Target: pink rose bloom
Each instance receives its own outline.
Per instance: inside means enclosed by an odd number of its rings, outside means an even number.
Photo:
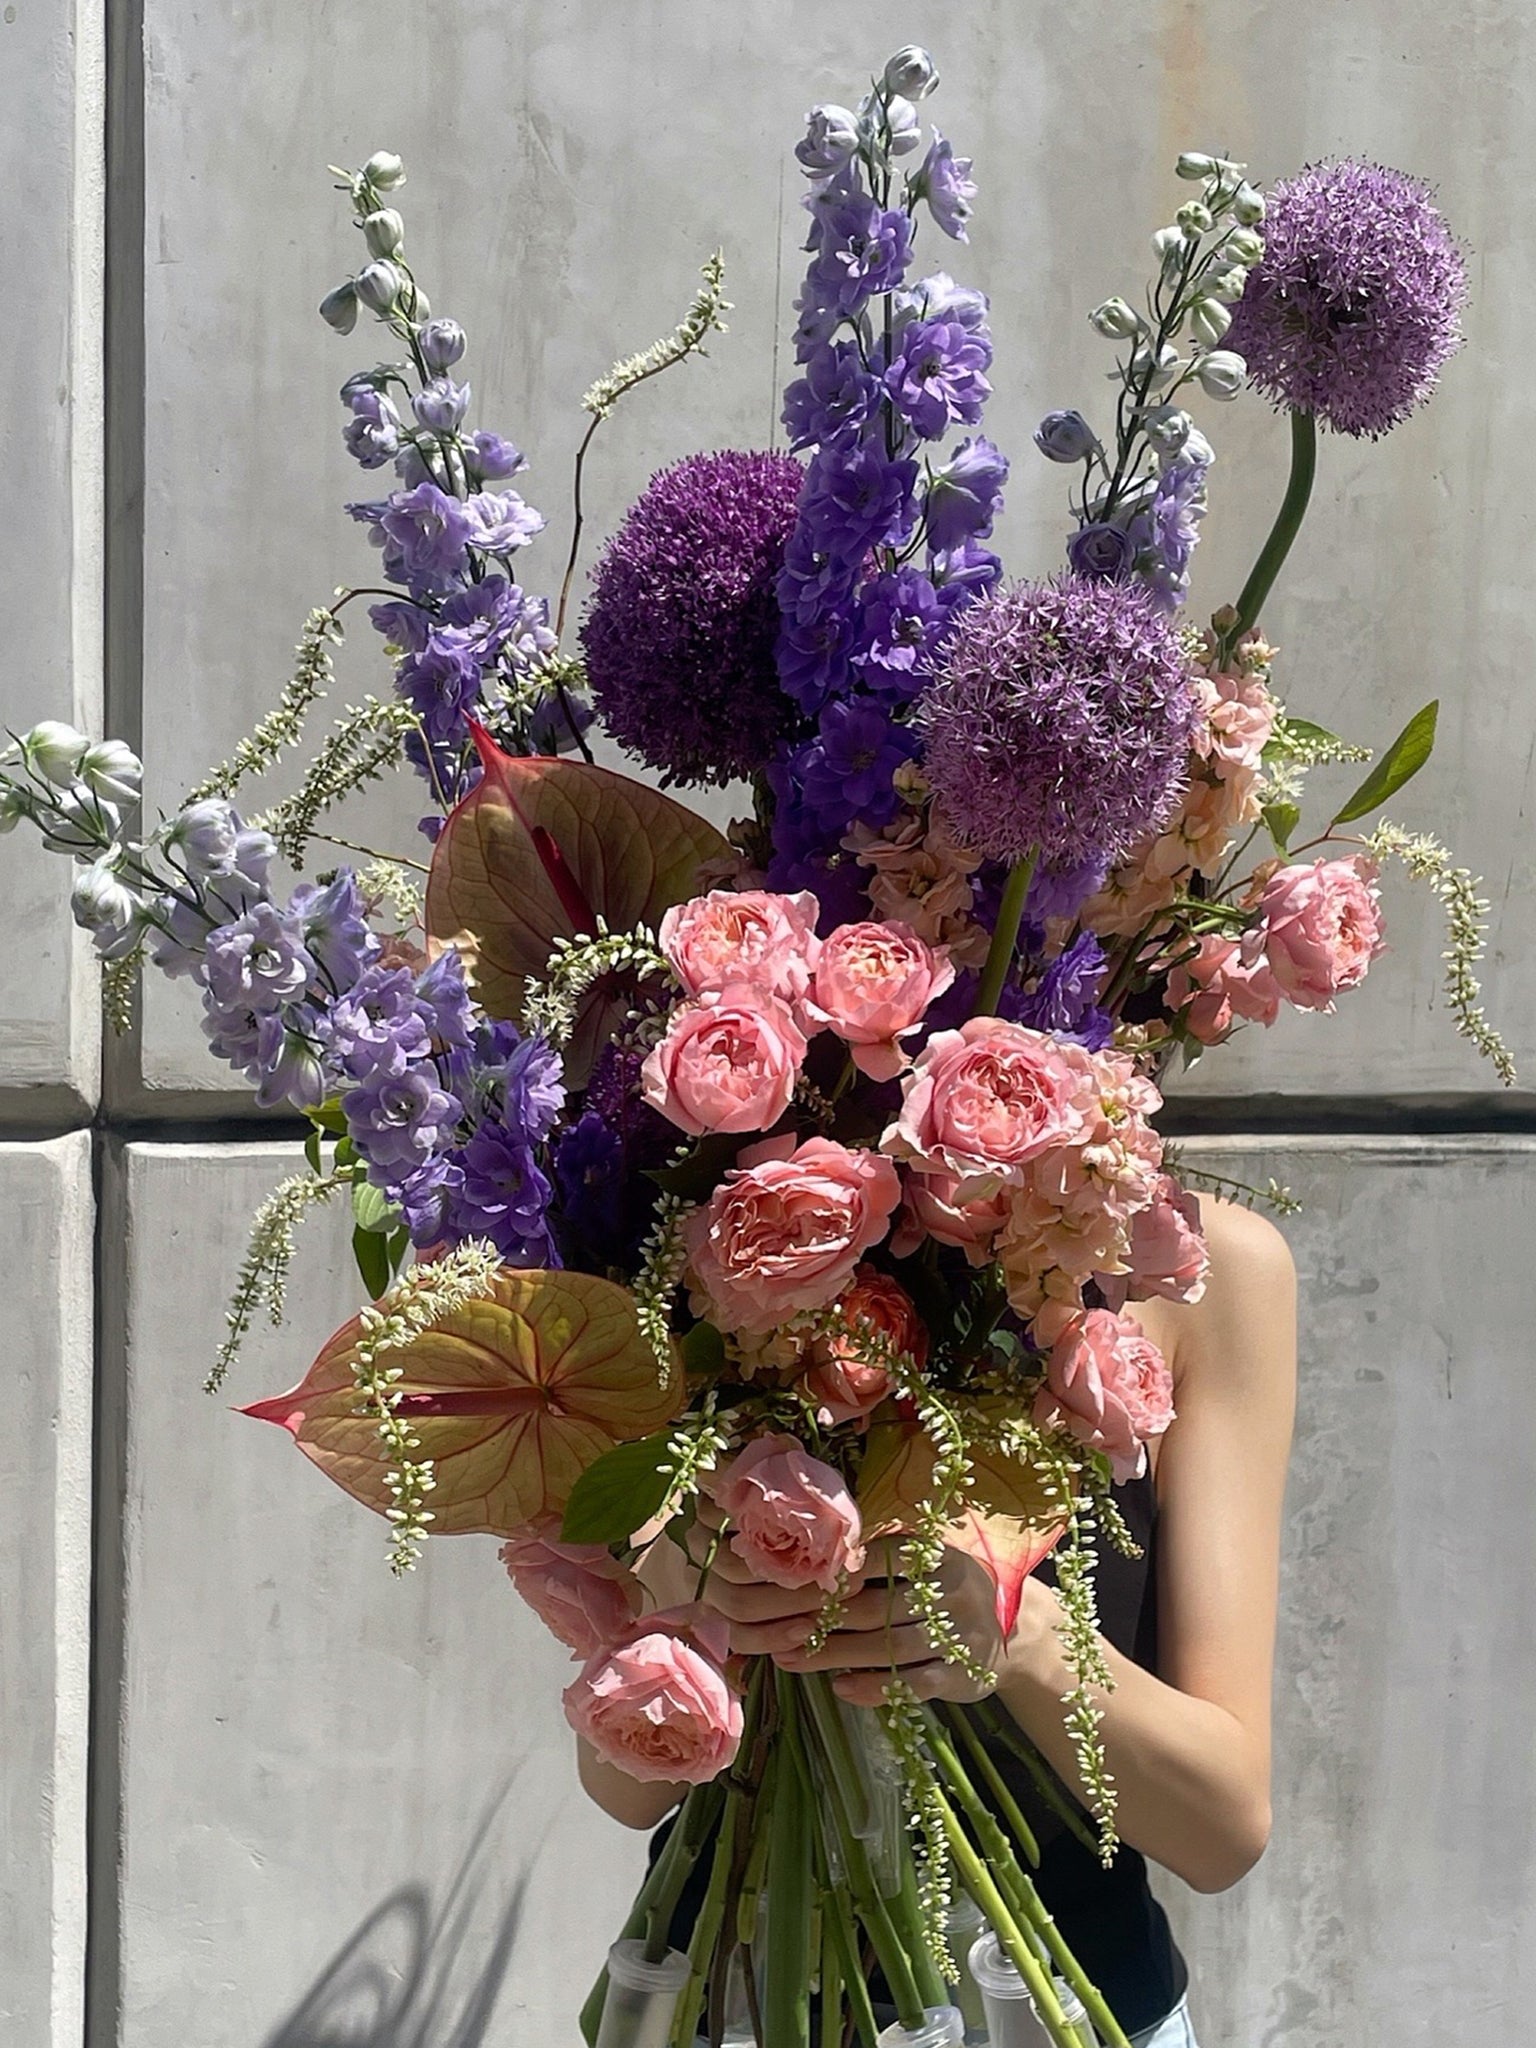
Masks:
[[[913,1172],[906,1180],[904,1208],[891,1241],[896,1257],[907,1257],[920,1248],[925,1236],[963,1250],[972,1266],[988,1263],[997,1238],[1009,1217],[1010,1195],[1006,1188],[966,1200],[958,1199],[959,1177],[942,1173]]]
[[[773,1126],[789,1106],[808,1042],[786,1007],[764,991],[738,984],[705,994],[680,1008],[642,1067],[642,1090],[645,1100],[688,1134],[759,1132]]]
[[[905,1084],[901,1112],[882,1140],[882,1150],[911,1162],[919,1172],[955,1175],[959,1201],[1023,1182],[1028,1161],[1074,1140],[1084,1128],[1085,1067],[1067,1056],[1069,1050],[1045,1034],[993,1017],[977,1017],[957,1031],[937,1032],[924,1048]]]
[[[899,923],[866,922],[840,926],[823,942],[806,1006],[807,1017],[832,1029],[850,1048],[857,1070],[875,1080],[892,1080],[910,1061],[899,1041],[916,1030],[929,1005],[953,983],[955,973],[947,949],[933,947],[913,930]]]
[[[787,1003],[794,1004],[807,989],[819,950],[816,928],[820,905],[809,890],[790,895],[756,890],[736,892],[717,890],[667,910],[659,925],[659,943],[685,990],[694,996],[742,982],[771,993]]]
[[[1204,1293],[1210,1257],[1203,1232],[1198,1198],[1169,1174],[1159,1174],[1151,1204],[1132,1216],[1129,1249],[1129,1299],[1159,1298],[1182,1303],[1196,1303]]]
[[[602,1546],[564,1544],[555,1539],[558,1522],[548,1517],[506,1542],[498,1553],[518,1593],[557,1638],[584,1659],[615,1642],[629,1629],[642,1601],[639,1581]]]
[[[866,1355],[868,1349],[851,1336],[838,1335],[816,1341],[804,1382],[805,1391],[818,1405],[818,1419],[829,1426],[848,1421],[861,1422],[894,1391],[890,1373]],[[843,1318],[856,1329],[866,1328],[897,1353],[905,1355],[921,1371],[928,1354],[928,1333],[909,1295],[898,1282],[871,1266],[859,1267],[854,1283],[837,1305]]]
[[[1356,856],[1286,867],[1271,876],[1259,902],[1268,965],[1283,996],[1297,1008],[1331,1012],[1336,993],[1359,985],[1383,943],[1376,864]]]
[[[1241,1019],[1272,1026],[1278,1015],[1281,991],[1264,952],[1264,931],[1256,926],[1237,939],[1206,935],[1195,957],[1177,968],[1169,978],[1168,999],[1171,1010],[1185,1010],[1188,1029],[1200,1043],[1211,1046],[1226,1038]]]
[[[839,1472],[811,1456],[787,1434],[756,1437],[706,1485],[733,1527],[730,1548],[747,1566],[768,1583],[791,1589],[815,1586],[834,1593],[847,1575],[859,1572],[864,1560],[859,1511]]]
[[[1174,1418],[1171,1375],[1161,1352],[1146,1338],[1133,1317],[1095,1308],[1074,1316],[1052,1345],[1044,1383],[1035,1397],[1034,1420],[1043,1426],[1061,1426],[1082,1444],[1107,1456],[1117,1483],[1137,1476],[1145,1469],[1147,1441],[1164,1433]]]
[[[802,1311],[825,1307],[846,1290],[861,1257],[886,1235],[901,1192],[897,1171],[888,1159],[817,1137],[796,1146],[787,1138],[754,1149],[683,1227],[693,1277],[709,1304],[712,1318],[726,1331],[761,1334],[773,1330]]]
[[[724,1619],[701,1607],[691,1606],[648,1615],[620,1645],[597,1650],[562,1696],[567,1722],[608,1762],[641,1781],[707,1783],[731,1764],[739,1747],[743,1721],[741,1703],[724,1674],[729,1632]]]

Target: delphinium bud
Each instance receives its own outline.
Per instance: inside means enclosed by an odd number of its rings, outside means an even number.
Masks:
[[[1230,328],[1232,316],[1227,307],[1215,299],[1203,297],[1195,302],[1190,314],[1191,329],[1197,340],[1209,346],[1220,342]]]
[[[1233,230],[1226,236],[1221,246],[1222,254],[1232,262],[1245,268],[1253,268],[1263,259],[1264,239],[1250,228],[1241,227]]]
[[[1196,362],[1195,375],[1207,395],[1219,401],[1228,401],[1235,398],[1242,389],[1246,375],[1246,364],[1243,357],[1232,351],[1217,349],[1201,355]]]
[[[1243,297],[1248,273],[1242,268],[1235,267],[1210,276],[1204,287],[1206,296],[1225,304],[1235,304]]]
[[[917,101],[937,88],[939,81],[933,58],[927,50],[913,43],[898,50],[886,63],[883,74],[883,82],[888,93]]]
[[[388,191],[405,182],[405,172],[401,158],[392,152],[381,151],[372,155],[363,168],[363,175],[377,190]]]
[[[1267,211],[1267,203],[1262,193],[1255,187],[1245,182],[1239,187],[1232,200],[1231,211],[1235,220],[1244,227],[1256,227],[1264,221]]]
[[[829,176],[843,168],[857,149],[859,140],[859,119],[851,110],[833,103],[825,103],[812,108],[807,116],[807,132],[793,152],[806,174],[813,177]]]
[[[0,784],[0,836],[9,833],[24,819],[33,819],[36,814],[35,800],[24,790],[8,784]]]
[[[320,315],[333,330],[344,335],[351,333],[356,323],[358,311],[358,299],[354,284],[349,280],[334,288],[321,300],[319,308]]]
[[[24,759],[32,770],[57,786],[68,788],[75,780],[90,743],[86,736],[62,721],[44,720],[22,736],[20,743]]]
[[[1209,155],[1197,152],[1184,152],[1179,156],[1176,166],[1176,174],[1180,179],[1191,182],[1202,182],[1213,176],[1217,167],[1217,160]]]
[[[1214,224],[1214,219],[1208,207],[1197,201],[1191,201],[1180,207],[1176,216],[1177,223],[1187,237],[1195,237],[1210,231]]]
[[[122,740],[106,739],[92,744],[83,755],[78,771],[80,780],[97,795],[119,804],[130,804],[138,801],[143,771],[141,762],[131,748]]]
[[[114,849],[84,866],[76,877],[71,892],[71,909],[78,924],[91,931],[125,926],[140,908],[140,897],[123,879],[118,868],[119,854]]]
[[[377,258],[393,258],[404,246],[404,222],[399,212],[391,208],[369,213],[362,222],[364,237],[371,255]]]
[[[450,433],[458,428],[467,413],[471,394],[468,385],[456,385],[446,377],[436,377],[412,398],[413,411],[421,425],[438,434]]]
[[[1090,425],[1075,409],[1049,413],[1041,420],[1034,433],[1035,444],[1049,460],[1069,464],[1084,460],[1098,445]]]
[[[1107,339],[1125,339],[1140,334],[1144,324],[1143,320],[1123,298],[1113,297],[1100,304],[1089,316],[1089,322],[1096,332]]]
[[[42,818],[45,845],[51,850],[79,855],[106,847],[115,839],[121,822],[119,809],[107,800],[95,796],[82,785],[76,785],[58,798],[51,812],[46,812]]]
[[[403,281],[401,271],[389,260],[379,260],[367,265],[355,279],[355,288],[358,299],[371,310],[382,315],[392,312],[400,296]]]
[[[1165,404],[1148,410],[1142,417],[1141,425],[1148,439],[1161,454],[1170,456],[1178,453],[1189,439],[1193,424],[1189,414],[1174,404]]]
[[[440,318],[429,321],[422,328],[417,338],[417,343],[428,369],[435,373],[446,371],[459,361],[466,351],[466,336],[458,323],[450,319]]]

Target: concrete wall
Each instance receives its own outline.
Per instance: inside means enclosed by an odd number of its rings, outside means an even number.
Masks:
[[[478,406],[531,454],[530,495],[551,517],[528,577],[558,581],[580,390],[611,360],[671,325],[709,248],[724,246],[735,313],[709,359],[643,391],[601,434],[589,476],[596,535],[660,462],[699,446],[768,442],[799,237],[789,145],[810,99],[848,94],[895,40],[929,39],[945,74],[935,113],[983,179],[973,244],[935,256],[994,294],[1000,387],[988,423],[1017,461],[1003,545],[1016,571],[1053,567],[1064,535],[1059,473],[1032,457],[1028,428],[1046,407],[1101,400],[1087,307],[1139,278],[1181,146],[1231,147],[1268,177],[1330,150],[1372,154],[1430,176],[1474,255],[1470,344],[1433,408],[1379,448],[1326,443],[1317,509],[1269,620],[1294,708],[1370,739],[1441,694],[1442,749],[1400,815],[1442,827],[1491,883],[1497,1008],[1534,1073],[1531,856],[1524,818],[1533,742],[1528,384],[1518,373],[1536,262],[1524,221],[1536,143],[1519,101],[1536,27],[1530,8],[1207,4],[1037,10],[731,0],[458,0],[456,5],[113,6],[110,63],[85,0],[22,0],[0,12],[0,141],[11,292],[0,401],[12,485],[0,585],[10,637],[0,723],[67,714],[145,739],[154,800],[169,803],[271,700],[307,607],[371,563],[339,504],[358,484],[340,449],[335,388],[373,344],[337,341],[312,314],[353,246],[324,166],[400,149],[412,252],[437,305],[467,325]],[[570,2038],[570,2005],[634,1875],[635,1847],[579,1807],[555,1704],[559,1662],[510,1597],[488,1545],[446,1546],[403,1588],[384,1571],[377,1530],[265,1433],[197,1393],[252,1204],[288,1162],[208,1064],[186,991],[151,989],[142,1033],[100,1065],[92,988],[65,928],[63,870],[13,837],[3,847],[8,944],[0,952],[0,1216],[8,1289],[4,1353],[21,1398],[1,1498],[0,2034],[19,2048],[79,2048],[87,1983],[89,2048],[317,2048],[320,2043],[516,2048]],[[1525,1466],[1532,1435],[1520,1292],[1530,1234],[1532,1096],[1500,1104],[1432,997],[1440,937],[1433,911],[1393,884],[1393,951],[1347,1010],[1224,1051],[1189,1086],[1218,1132],[1271,1127],[1262,1148],[1221,1134],[1201,1143],[1305,1197],[1292,1231],[1308,1294],[1303,1414],[1290,1521],[1275,1849],[1230,1900],[1181,1904],[1208,2038],[1220,2048],[1372,2048],[1517,2034],[1529,1995],[1531,1748],[1515,1706],[1533,1686]],[[1196,598],[1208,608],[1237,587],[1281,484],[1283,429],[1255,403],[1208,420],[1222,454]],[[289,1335],[260,1332],[235,1400],[290,1378],[353,1298],[340,1239],[322,1219],[299,1269]],[[93,1358],[96,1588],[90,1946],[85,1949],[85,1630]],[[405,847],[412,807],[401,789],[340,829]],[[343,654],[342,695],[385,683],[365,628]],[[1433,1112],[1443,1139],[1356,1137]]]

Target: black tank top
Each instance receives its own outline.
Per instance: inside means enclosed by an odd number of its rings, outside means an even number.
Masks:
[[[1122,1844],[1108,1870],[1041,1798],[1025,1766],[1004,1746],[988,1739],[989,1752],[1036,1834],[1042,1854],[1034,1882],[1063,1936],[1129,2036],[1155,2026],[1175,2008],[1187,1989],[1188,1970],[1173,1940],[1165,1912],[1151,1894],[1144,1857]],[[1101,1541],[1096,1583],[1101,1631],[1117,1649],[1150,1672],[1157,1669],[1156,1553],[1158,1512],[1151,1474],[1114,1489],[1114,1498],[1143,1554],[1132,1560]],[[1040,1576],[1052,1577],[1049,1561]]]
[[[1123,1844],[1108,1870],[1040,1796],[1028,1771],[1006,1747],[991,1740],[977,1723],[999,1771],[1035,1833],[1042,1859],[1034,1878],[1043,1901],[1086,1973],[1102,1992],[1128,2036],[1157,2025],[1175,2008],[1187,1988],[1188,1974],[1163,1911],[1150,1892],[1145,1859]],[[1157,1506],[1153,1481],[1149,1475],[1114,1489],[1114,1498],[1143,1555],[1129,1560],[1106,1543],[1101,1543],[1096,1582],[1101,1631],[1116,1648],[1150,1671],[1157,1669],[1156,1562]],[[703,1900],[710,1858],[706,1853],[695,1863],[673,1919],[670,1937],[674,1947],[686,1947]],[[673,1825],[670,1820],[651,1838],[653,1859]],[[1040,1576],[1052,1578],[1048,1560]]]

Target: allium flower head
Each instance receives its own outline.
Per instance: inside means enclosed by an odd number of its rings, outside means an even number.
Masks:
[[[691,456],[656,475],[616,531],[595,574],[595,594],[580,635],[596,702],[612,736],[675,782],[724,782],[759,771],[796,723],[796,710],[777,685],[774,650],[780,624],[775,582],[795,516],[803,475],[799,462],[780,454],[722,451]]]
[[[1093,860],[1116,860],[1168,817],[1180,789],[1195,706],[1191,680],[1178,635],[1147,591],[1136,585],[1066,576],[1048,583],[1008,585],[975,601],[957,619],[917,713],[926,735],[925,769],[942,812],[958,839],[982,855],[1015,863],[1035,851],[1046,868],[1063,871]]]
[[[1264,258],[1251,272],[1225,341],[1246,360],[1251,381],[1277,403],[1314,413],[1333,430],[1376,438],[1404,420],[1432,391],[1442,366],[1460,345],[1459,317],[1466,297],[1465,259],[1425,186],[1405,174],[1373,164],[1349,161],[1312,165],[1268,194]]]

